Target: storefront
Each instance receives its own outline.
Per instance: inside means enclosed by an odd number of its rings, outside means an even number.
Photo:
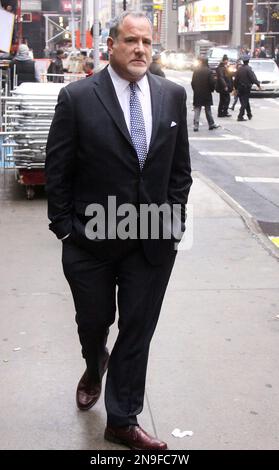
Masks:
[[[269,55],[273,56],[275,47],[279,45],[279,1],[264,1],[256,1],[256,26],[255,45],[257,48],[264,46],[268,54]],[[245,2],[245,19],[243,41],[250,46],[251,42],[251,38],[253,15],[253,6],[254,2],[250,0]]]

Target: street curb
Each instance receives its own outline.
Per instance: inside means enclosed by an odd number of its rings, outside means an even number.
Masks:
[[[260,243],[268,253],[279,260],[279,249],[270,241],[268,237],[263,231],[255,218],[248,212],[236,201],[228,194],[210,179],[199,171],[195,170],[193,172],[193,177],[197,177],[201,180],[221,197],[237,214],[241,217],[249,231],[257,238]]]

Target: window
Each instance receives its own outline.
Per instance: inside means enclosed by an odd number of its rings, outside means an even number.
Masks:
[[[256,33],[264,34],[272,33],[279,34],[279,2],[274,2],[265,0],[267,1],[258,1],[257,5],[256,18]],[[249,1],[251,2],[246,2],[246,34],[250,34],[252,30],[253,12],[253,2]]]

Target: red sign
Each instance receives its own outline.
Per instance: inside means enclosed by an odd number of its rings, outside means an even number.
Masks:
[[[62,0],[61,3],[61,8],[63,12],[71,12],[72,10],[72,1],[70,0]],[[75,7],[75,11],[81,11],[82,3],[83,2],[79,1],[76,0],[74,3]]]

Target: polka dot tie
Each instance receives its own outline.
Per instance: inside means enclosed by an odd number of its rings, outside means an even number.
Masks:
[[[144,165],[145,160],[147,155],[147,143],[145,127],[143,113],[140,101],[137,95],[136,90],[137,85],[134,81],[129,84],[130,88],[130,132],[132,141],[138,157],[140,169],[142,170]]]

